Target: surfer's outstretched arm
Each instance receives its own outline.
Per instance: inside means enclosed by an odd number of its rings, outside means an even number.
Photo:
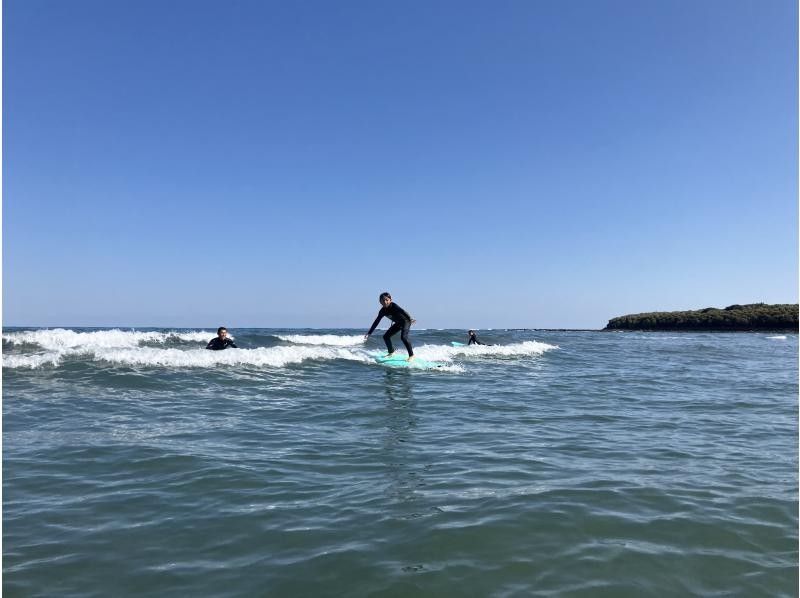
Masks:
[[[376,318],[368,331],[365,336],[365,339],[369,337],[375,329],[384,315],[384,310],[382,307],[381,311],[380,309]]]

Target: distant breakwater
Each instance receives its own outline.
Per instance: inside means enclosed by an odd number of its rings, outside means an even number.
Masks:
[[[769,304],[759,303],[743,305],[734,304],[724,308],[708,308],[690,311],[652,312],[626,315],[610,319],[605,330],[693,331],[780,331],[798,332],[798,304]]]

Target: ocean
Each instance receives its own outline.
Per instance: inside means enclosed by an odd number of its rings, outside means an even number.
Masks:
[[[379,330],[364,346],[360,330],[230,329],[239,349],[205,351],[211,329],[7,329],[3,330],[3,582],[4,596],[477,596],[798,596],[798,334],[480,330],[479,339],[494,346],[452,347],[451,341],[467,342],[465,330],[411,330],[417,356],[442,367],[399,370],[374,362],[384,351]]]

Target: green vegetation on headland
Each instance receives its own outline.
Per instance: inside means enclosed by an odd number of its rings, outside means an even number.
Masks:
[[[712,308],[690,311],[668,312],[653,312],[621,316],[609,320],[605,330],[642,330],[665,331],[798,331],[798,304],[778,304],[770,305],[759,303],[744,305],[732,305],[722,309]]]

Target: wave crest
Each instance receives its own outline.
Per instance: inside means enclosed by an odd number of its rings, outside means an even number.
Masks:
[[[229,349],[222,351],[209,351],[205,349],[188,350],[142,347],[135,349],[102,350],[95,352],[94,360],[127,365],[182,367],[213,367],[217,365],[238,365],[282,367],[308,360],[329,360],[340,359],[366,362],[372,360],[366,352],[359,353],[344,349],[325,347],[278,347],[247,349]]]
[[[343,346],[355,346],[363,344],[363,335],[275,335],[281,340],[295,344],[310,345]]]
[[[383,354],[383,350],[366,348],[360,335],[280,335],[276,337],[291,345],[207,351],[204,347],[160,347],[148,346],[143,343],[158,344],[181,342],[205,342],[214,335],[208,331],[168,332],[123,331],[118,329],[80,332],[64,329],[9,332],[3,335],[4,344],[37,346],[36,353],[5,352],[2,367],[14,369],[36,369],[49,366],[58,367],[67,358],[87,358],[93,361],[132,366],[195,368],[222,366],[282,367],[307,361],[324,361],[341,360],[374,364],[377,356]],[[415,354],[425,361],[437,362],[439,371],[464,372],[462,363],[474,358],[490,359],[495,358],[537,356],[559,347],[536,341],[527,341],[508,345],[480,345],[453,347],[448,345],[423,345],[416,348]]]
[[[459,358],[482,357],[505,357],[528,356],[537,356],[551,350],[558,349],[558,346],[536,341],[524,341],[524,342],[505,345],[474,345],[453,347],[444,345],[424,345],[415,349],[415,353],[428,360],[437,361],[451,361]]]
[[[175,341],[194,342],[206,342],[216,335],[211,332],[201,331],[179,332],[175,331],[159,332],[124,331],[119,329],[80,332],[59,328],[55,329],[12,332],[3,334],[3,342],[15,345],[35,345],[51,351],[60,351],[76,349],[130,348],[137,347],[142,343],[157,343],[162,344]]]
[[[56,367],[60,364],[63,354],[58,352],[52,352],[44,354],[24,355],[12,355],[4,354],[2,358],[2,364],[4,368],[19,369],[36,369],[48,365]]]

